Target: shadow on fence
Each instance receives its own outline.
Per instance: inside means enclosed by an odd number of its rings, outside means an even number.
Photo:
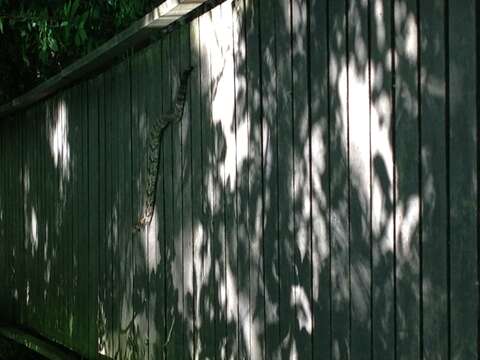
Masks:
[[[461,185],[475,194],[476,119],[457,106],[445,107],[451,92],[470,86],[465,73],[455,74],[446,89],[443,19],[445,10],[434,5],[427,21],[415,1],[325,1],[245,1],[227,2],[98,77],[73,88],[26,112],[25,119],[2,123],[2,162],[8,165],[0,205],[1,233],[5,254],[3,287],[12,289],[14,320],[31,326],[87,355],[99,351],[117,358],[291,358],[348,358],[393,357],[393,353],[406,358],[438,357],[475,354],[476,325],[467,325],[464,343],[453,335],[450,350],[444,340],[453,316],[467,322],[476,302],[476,257],[464,255],[476,249],[476,205],[450,185]],[[164,131],[161,148],[161,167],[155,218],[147,232],[131,236],[131,227],[142,209],[148,130],[153,120],[170,108],[178,82],[176,74],[189,65],[195,65],[184,120]],[[449,274],[455,234],[468,244],[459,256],[464,260],[466,285],[458,285]],[[446,155],[459,137],[468,162],[456,179]],[[446,134],[445,111],[453,118],[464,117],[461,130]],[[455,305],[448,291],[472,295],[463,305]],[[468,214],[463,231],[447,233],[460,223],[459,214]],[[450,193],[461,197],[461,205],[451,206]]]

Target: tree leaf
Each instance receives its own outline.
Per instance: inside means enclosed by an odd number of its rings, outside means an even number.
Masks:
[[[73,2],[70,14],[71,19],[73,17],[74,17],[79,7],[79,0],[74,0],[74,2]]]

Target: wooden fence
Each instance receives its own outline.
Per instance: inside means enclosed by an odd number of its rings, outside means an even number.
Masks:
[[[97,352],[119,359],[241,358],[358,359],[478,359],[479,290],[478,285],[478,128],[477,3],[473,0],[308,0],[228,0],[105,71],[0,122],[0,319],[29,327],[93,359]],[[181,70],[194,65],[184,119],[166,129],[162,137],[161,164],[154,221],[144,233],[131,234],[143,207],[148,131],[153,121],[171,108]]]

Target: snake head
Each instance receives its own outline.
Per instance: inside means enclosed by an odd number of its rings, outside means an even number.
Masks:
[[[186,69],[184,70],[182,74],[182,78],[185,78],[189,76],[194,69],[194,66],[192,65],[190,66]]]

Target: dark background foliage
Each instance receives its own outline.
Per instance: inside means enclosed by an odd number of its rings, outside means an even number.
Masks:
[[[163,0],[31,0],[24,1],[6,0],[0,0],[0,72],[1,76],[0,89],[0,104],[22,94],[41,82],[54,75],[70,63],[87,53],[113,36],[162,2]]]

